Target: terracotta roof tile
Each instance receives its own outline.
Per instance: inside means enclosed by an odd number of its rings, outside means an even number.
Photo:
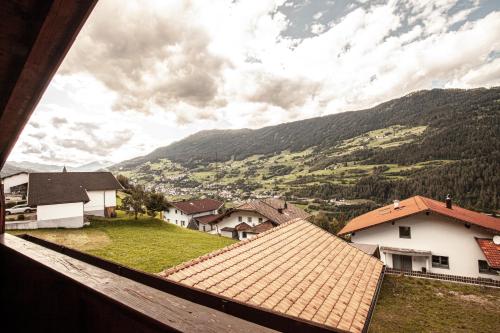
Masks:
[[[243,211],[253,211],[258,213],[270,220],[278,224],[281,224],[289,221],[293,219],[300,218],[306,219],[310,217],[308,213],[292,204],[286,202],[282,200],[274,198],[268,198],[264,199],[252,200],[234,208],[231,212],[242,210]]]
[[[414,196],[400,202],[398,209],[395,209],[392,204],[372,211],[352,219],[338,234],[342,235],[365,229],[380,224],[397,220],[409,216],[424,212],[430,211],[453,219],[472,224],[494,231],[500,231],[500,219],[476,212],[462,208],[454,204],[451,209],[446,208],[446,204],[442,202],[420,196]]]
[[[352,246],[346,242],[302,219],[295,219],[256,236],[160,273],[165,278],[256,306],[332,327],[354,332],[362,331],[377,288],[383,267],[382,262]]]
[[[477,239],[478,244],[485,256],[490,267],[494,269],[500,269],[500,245],[495,244],[492,239],[481,239],[477,238],[476,241]]]

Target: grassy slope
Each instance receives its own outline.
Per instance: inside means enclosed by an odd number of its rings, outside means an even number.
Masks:
[[[181,228],[161,221],[161,220],[143,217],[137,220],[122,217],[114,219],[95,219],[91,225],[78,230],[58,229],[32,230],[29,234],[55,242],[135,268],[151,273],[157,273],[168,267],[170,267],[234,243],[234,240],[224,237],[216,236]],[[18,231],[13,234],[27,233],[25,231]]]
[[[371,333],[380,332],[496,332],[500,324],[500,289],[471,286],[462,284],[387,275],[384,280],[370,329]]]

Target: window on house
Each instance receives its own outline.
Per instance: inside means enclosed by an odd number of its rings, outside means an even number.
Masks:
[[[497,273],[496,271],[491,268],[486,260],[478,260],[478,263],[479,273],[487,274],[491,274],[496,275]]]
[[[210,225],[210,230],[213,230],[213,225]]]
[[[252,221],[252,217],[247,217],[248,224],[249,223],[253,222]]]
[[[181,225],[184,226],[185,226],[185,221],[181,221]]]
[[[399,237],[402,238],[411,238],[411,228],[409,227],[404,226],[400,226],[399,229]]]
[[[242,232],[242,238],[247,238],[247,233],[246,232]]]
[[[176,215],[178,213],[176,209],[175,212]]]
[[[238,221],[241,222],[242,222],[242,216],[238,216]]]
[[[178,224],[178,220],[175,220],[175,224],[177,225]]]
[[[205,232],[206,231],[206,227],[204,225],[203,227],[203,231]]]
[[[259,223],[262,223],[263,219],[264,218],[259,217],[258,220]]]
[[[449,258],[446,256],[434,256],[433,254],[432,259],[432,267],[437,268],[442,268],[449,269]]]

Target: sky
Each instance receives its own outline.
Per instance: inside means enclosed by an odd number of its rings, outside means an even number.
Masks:
[[[236,128],[256,128],[346,111],[362,109],[421,89],[490,87],[500,85],[500,1],[407,0],[403,1],[277,0],[205,1],[100,0],[49,86],[11,154],[9,160],[74,166],[95,161],[118,162],[145,154],[201,130]]]

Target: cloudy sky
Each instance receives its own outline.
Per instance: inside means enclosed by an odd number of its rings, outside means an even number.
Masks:
[[[362,109],[416,90],[453,87],[464,88],[500,85],[500,0],[483,1],[421,0],[391,1],[289,0],[191,1],[100,0],[38,106],[11,155],[10,160],[74,165],[101,160],[116,162],[144,154],[203,129],[226,128],[254,128],[350,110]]]

